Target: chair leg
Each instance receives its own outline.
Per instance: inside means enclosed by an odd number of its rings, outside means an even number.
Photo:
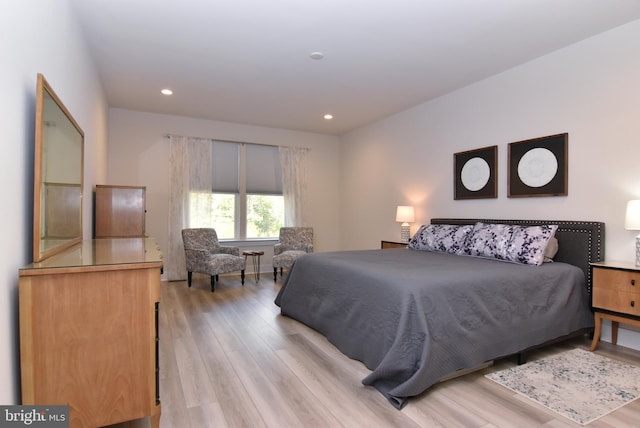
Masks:
[[[214,292],[215,280],[215,278],[218,276],[216,275],[211,275],[211,292]]]
[[[277,267],[275,267],[273,268],[274,274],[274,282],[277,282]]]
[[[241,270],[241,284],[244,285],[245,277],[245,270],[243,270],[245,269]]]
[[[188,271],[188,287],[191,287],[192,276],[192,272],[190,271]]]

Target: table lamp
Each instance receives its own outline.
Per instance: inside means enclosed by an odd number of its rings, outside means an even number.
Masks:
[[[414,210],[413,206],[397,206],[396,217],[396,222],[401,222],[401,241],[408,242],[410,238],[410,227],[409,223],[414,221]]]
[[[625,229],[630,230],[636,230],[640,231],[640,200],[632,200],[627,203],[625,219]],[[636,253],[635,262],[636,266],[640,266],[640,234],[636,238]]]

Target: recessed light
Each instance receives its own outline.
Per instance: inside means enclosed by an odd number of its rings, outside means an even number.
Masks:
[[[317,52],[313,52],[309,55],[311,59],[318,60],[320,60],[324,58],[324,54],[321,52],[315,51]]]
[[[170,89],[162,89],[161,92],[163,95],[172,95],[173,93],[174,92]]]
[[[325,114],[324,117],[324,119],[329,120],[333,119],[333,115],[331,114]]]

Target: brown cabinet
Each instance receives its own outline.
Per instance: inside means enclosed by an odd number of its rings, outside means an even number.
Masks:
[[[408,243],[409,242],[394,241],[382,240],[381,243],[381,249],[396,248],[403,248],[407,247]]]
[[[162,256],[154,240],[150,238],[90,239],[42,261],[19,270],[19,302],[22,405],[70,405],[70,427],[99,427],[150,416],[152,427],[158,428],[160,413],[158,366],[158,308],[160,297],[160,271],[162,267]]]
[[[131,237],[145,237],[145,215],[146,213],[145,202],[146,187],[126,186],[96,185],[95,194],[95,237],[100,238]]]
[[[596,348],[600,337],[602,322],[605,318],[611,321],[612,329],[612,343],[616,345],[619,322],[640,327],[640,267],[625,263],[609,262],[600,262],[591,264],[593,290],[592,291],[592,305],[594,312],[595,330],[591,350]]]

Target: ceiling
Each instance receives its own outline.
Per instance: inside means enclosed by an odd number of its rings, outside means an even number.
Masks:
[[[210,0],[71,0],[94,58],[110,106],[127,109],[338,135],[432,99],[612,28],[640,18],[640,0]],[[160,90],[167,87],[175,91],[173,96],[162,96]],[[318,61],[310,57],[311,52],[323,52],[324,58]],[[322,119],[325,113],[333,113],[333,120]]]

